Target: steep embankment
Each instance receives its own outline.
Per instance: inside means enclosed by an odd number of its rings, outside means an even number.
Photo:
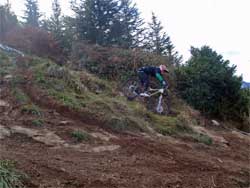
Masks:
[[[36,58],[20,58],[16,65],[11,56],[1,53],[0,108],[0,160],[8,159],[16,162],[16,168],[29,176],[24,181],[27,187],[79,188],[86,187],[91,188],[104,187],[109,188],[114,187],[135,188],[144,187],[226,187],[249,187],[250,155],[249,157],[250,140],[248,136],[235,131],[226,130],[216,127],[205,128],[201,127],[203,119],[188,107],[183,106],[175,109],[178,113],[177,117],[160,116],[146,110],[144,106],[137,102],[127,102],[120,94],[116,87],[116,83],[107,82],[85,72],[72,71],[65,67],[61,68],[49,61]]]

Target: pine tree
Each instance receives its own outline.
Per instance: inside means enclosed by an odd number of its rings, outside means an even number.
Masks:
[[[179,67],[181,63],[183,60],[183,56],[181,55],[176,51],[175,50],[175,46],[173,45],[171,40],[170,39],[166,49],[166,55],[168,59],[169,62],[173,65],[177,67]]]
[[[166,33],[167,32],[163,32],[163,27],[160,21],[158,21],[158,20],[154,13],[152,13],[152,19],[150,24],[149,22],[149,30],[147,36],[146,48],[148,49],[148,50],[160,55],[165,55],[167,54],[167,50],[172,50],[173,48],[169,35],[168,37]]]
[[[61,8],[59,2],[59,0],[53,0],[52,5],[52,13],[51,17],[47,20],[43,20],[42,27],[46,30],[53,34],[54,38],[61,44],[62,47],[63,43],[62,39],[63,37],[63,28],[61,12]]]
[[[18,25],[18,23],[17,16],[13,13],[10,11],[10,4],[8,3],[5,5],[0,6],[0,40],[3,40],[6,33],[11,30],[16,26]]]
[[[132,48],[137,47],[139,46],[142,40],[143,32],[145,30],[143,27],[144,23],[143,19],[140,18],[140,14],[138,9],[136,6],[136,4],[132,4],[132,0],[122,0],[120,1],[119,12],[118,16],[116,19],[112,29],[112,36],[111,36],[116,44],[122,47],[128,48]]]
[[[145,48],[152,52],[157,53],[155,54],[166,56],[169,62],[174,65],[177,66],[179,66],[182,61],[183,57],[175,50],[175,47],[172,42],[169,36],[163,31],[163,27],[160,21],[158,21],[158,20],[154,13],[152,13],[152,19],[150,23],[149,24],[148,32],[146,36],[146,39]]]
[[[26,0],[26,2],[25,7],[26,5],[25,16],[23,18],[25,19],[25,23],[28,25],[35,27],[39,27],[40,22],[39,19],[41,16],[41,14],[39,12],[38,4],[37,0]]]
[[[76,16],[76,28],[80,39],[88,41],[91,43],[102,45],[108,45],[109,43],[111,32],[111,27],[114,22],[114,18],[115,18],[119,10],[118,6],[118,2],[115,0],[80,0],[80,4],[73,4],[73,11],[75,12]]]
[[[60,8],[59,0],[54,0],[52,4],[52,7],[53,13],[50,20],[51,20],[51,30],[56,36],[60,37],[61,33],[62,26],[61,21],[61,6]]]

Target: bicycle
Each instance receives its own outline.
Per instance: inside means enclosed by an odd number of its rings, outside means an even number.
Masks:
[[[122,87],[123,93],[127,98],[127,99],[132,101],[133,100],[137,98],[147,99],[147,101],[146,105],[148,109],[154,112],[161,114],[169,114],[170,110],[170,106],[169,99],[168,90],[166,89],[154,89],[157,88],[152,86],[154,86],[154,82],[151,82],[148,92],[147,91],[148,96],[143,96],[142,89],[142,87],[139,79],[138,76],[133,76],[125,82]]]

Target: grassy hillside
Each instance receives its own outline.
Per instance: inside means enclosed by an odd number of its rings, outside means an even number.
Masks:
[[[6,66],[5,70],[8,70],[2,76],[9,74],[15,75],[12,79],[12,85],[13,93],[19,103],[23,105],[23,110],[27,112],[39,114],[39,110],[30,102],[29,98],[43,105],[47,108],[54,107],[58,110],[75,116],[81,120],[86,122],[100,125],[106,129],[117,132],[138,132],[159,133],[163,135],[170,135],[187,134],[199,141],[199,137],[195,136],[192,127],[199,124],[199,117],[193,115],[193,110],[187,106],[179,99],[172,95],[172,108],[176,111],[176,115],[172,116],[165,116],[156,114],[147,110],[144,103],[137,101],[131,102],[126,99],[118,88],[118,82],[98,78],[98,77],[83,70],[76,71],[71,69],[66,66],[60,66],[53,62],[47,59],[43,59],[36,57],[29,57],[19,58],[15,64],[15,60],[5,55],[2,55],[3,62],[2,66]]]

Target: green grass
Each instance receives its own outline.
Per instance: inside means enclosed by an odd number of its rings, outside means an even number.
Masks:
[[[72,138],[74,138],[77,142],[88,141],[89,141],[91,137],[88,133],[82,131],[76,130],[78,131],[73,131],[71,134]]]
[[[36,106],[32,104],[29,104],[22,106],[21,111],[23,113],[31,115],[41,116],[42,114],[39,108]]]
[[[36,126],[37,127],[42,127],[44,123],[45,122],[41,119],[35,119],[33,120],[32,121],[32,125]]]
[[[22,182],[24,175],[20,174],[15,168],[15,166],[14,162],[6,160],[0,160],[0,188],[25,188],[25,187]]]
[[[175,135],[179,133],[191,133],[192,131],[192,130],[188,125],[187,121],[181,116],[174,117],[168,116],[164,116],[152,113],[153,112],[149,112],[148,115],[149,121],[153,124],[153,128],[159,133],[163,135]]]
[[[37,68],[34,69],[36,77],[36,83],[41,87],[46,90],[48,94],[61,103],[66,106],[73,109],[77,110],[86,115],[95,117],[103,121],[103,123],[106,127],[116,131],[135,130],[141,130],[145,129],[146,120],[144,122],[142,115],[138,118],[135,117],[135,113],[139,115],[139,105],[134,105],[129,106],[127,102],[124,98],[118,96],[112,89],[115,88],[114,83],[111,83],[104,80],[101,80],[92,75],[88,73],[82,72],[72,72],[64,70],[65,74],[56,71],[57,66],[52,65],[52,67],[45,65],[44,66],[38,65],[39,69]],[[62,77],[65,76],[65,78],[58,79],[58,77]],[[49,70],[50,74],[46,74]],[[86,89],[80,89],[85,87],[86,85]]]

